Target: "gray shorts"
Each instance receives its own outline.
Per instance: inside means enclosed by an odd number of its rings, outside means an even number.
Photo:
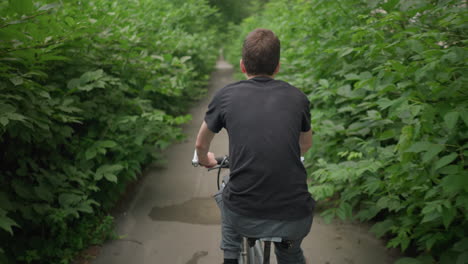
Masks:
[[[260,219],[242,216],[230,210],[224,206],[221,189],[214,197],[221,211],[222,221],[222,235],[221,248],[224,252],[224,258],[229,259],[237,259],[239,256],[241,242],[243,237],[261,238],[266,237],[280,237],[284,239],[293,241],[293,246],[290,248],[285,248],[275,244],[275,252],[278,264],[305,264],[305,259],[301,247],[302,240],[310,231],[313,219],[313,215],[298,220],[290,221],[285,221],[266,219]]]

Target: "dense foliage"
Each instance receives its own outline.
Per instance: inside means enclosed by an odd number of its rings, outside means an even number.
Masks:
[[[327,202],[331,207],[322,214],[328,218],[371,220],[378,222],[371,229],[379,236],[387,236],[389,247],[399,247],[403,250],[410,248],[419,250],[418,258],[403,258],[397,263],[468,263],[468,130],[467,47],[467,1],[388,0],[384,1],[345,0],[341,1],[307,0],[275,0],[270,2],[262,13],[246,19],[238,30],[238,41],[229,48],[233,64],[238,62],[242,38],[251,30],[258,27],[270,28],[278,34],[282,43],[282,68],[279,77],[303,89],[310,99],[315,148],[306,156],[311,182],[310,191],[316,199]]]
[[[238,24],[245,18],[254,13],[264,6],[264,4],[269,0],[225,0],[221,1],[217,0],[209,0],[210,4],[218,9],[221,15],[220,19],[225,22],[220,25],[224,26],[229,23]],[[224,32],[229,31],[224,28]]]
[[[136,0],[115,1],[95,0],[85,1],[11,0],[0,2],[0,244],[0,263],[68,263],[77,251],[93,243],[98,243],[107,237],[112,229],[112,219],[104,213],[111,207],[130,181],[136,178],[143,164],[159,158],[159,151],[182,136],[177,126],[189,118],[181,115],[186,109],[187,103],[203,94],[203,87],[217,55],[216,25],[219,17],[206,1]]]

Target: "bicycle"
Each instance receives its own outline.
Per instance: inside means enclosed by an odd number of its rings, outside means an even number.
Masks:
[[[251,238],[246,237],[242,236],[241,249],[239,255],[239,264],[269,264],[270,262],[271,242],[280,243],[284,240],[280,237],[273,237]],[[220,177],[222,169],[229,169],[229,159],[228,155],[223,157],[217,157],[216,160],[218,164],[214,167],[207,169],[210,171],[218,169],[217,180],[217,185],[218,191],[225,187],[225,186],[229,180],[229,174],[225,174],[220,186]],[[193,167],[199,167],[198,158],[195,150],[192,162]],[[262,243],[263,245],[263,251],[262,248]]]

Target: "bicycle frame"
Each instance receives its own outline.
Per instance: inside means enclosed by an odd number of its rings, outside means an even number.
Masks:
[[[249,244],[248,238],[243,236],[242,238],[241,247],[239,258],[239,264],[269,264],[270,260],[271,242],[280,242],[283,240],[280,237],[262,238],[255,240],[255,245],[251,246]],[[229,168],[229,160],[227,156],[220,158],[216,158],[218,165],[212,168],[208,168],[208,171],[218,169],[217,183],[218,191],[226,186],[229,177],[224,177],[222,182],[220,186],[220,177],[221,169],[225,168]],[[197,154],[195,149],[194,155],[192,161],[192,165],[197,168],[199,165]],[[264,251],[262,251],[262,245],[261,247],[262,240],[264,243]]]
[[[239,259],[239,264],[257,264],[264,263],[264,257],[260,241],[257,240],[255,246],[251,247],[250,247],[248,243],[248,239],[244,236],[242,239],[241,249]]]

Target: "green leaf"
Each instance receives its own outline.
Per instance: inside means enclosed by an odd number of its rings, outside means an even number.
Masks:
[[[378,103],[377,104],[381,110],[385,110],[385,109],[394,105],[398,106],[399,105],[406,99],[405,97],[401,97],[397,99],[393,100],[391,100],[385,97],[379,98],[376,103]]]
[[[368,177],[365,182],[363,186],[362,186],[364,189],[368,194],[372,194],[376,192],[382,185],[382,181],[377,178],[372,177]]]
[[[0,192],[0,210],[4,210],[9,211],[13,210],[14,208],[13,204],[12,204],[7,195],[5,192]]]
[[[14,220],[8,217],[6,211],[0,209],[0,228],[8,232],[12,235],[13,235],[13,231],[12,228],[13,226],[20,227]]]
[[[464,188],[468,188],[468,175],[456,174],[452,174],[444,177],[441,182],[441,185],[445,193],[450,195],[454,195]]]
[[[454,244],[453,249],[454,250],[458,252],[461,252],[468,251],[468,237],[465,237],[463,238]]]
[[[422,159],[422,160],[424,163],[428,162],[434,158],[436,156],[442,151],[443,151],[445,147],[441,145],[434,144],[430,144],[432,145],[423,156]]]
[[[349,54],[354,51],[354,49],[350,47],[346,47],[348,48],[344,48],[343,51],[342,49],[339,55],[339,57],[343,57]]]
[[[90,84],[88,85],[83,85],[78,87],[79,90],[82,91],[90,91],[94,89],[95,87],[95,86]]]
[[[391,129],[387,129],[389,130],[386,130],[379,135],[379,140],[387,140],[392,138],[395,137],[396,133],[395,135],[395,130]]]
[[[167,62],[171,62],[173,58],[173,55],[169,53],[167,53],[163,55],[164,60]]]
[[[113,164],[115,165],[104,165],[98,168],[95,174],[95,180],[99,180],[103,178],[103,177],[107,180],[113,182],[117,182],[117,178],[116,174],[121,171],[124,167],[122,165],[118,164]]]
[[[42,199],[48,202],[52,202],[54,198],[53,191],[45,186],[45,185],[42,184],[33,188],[37,196]]]
[[[4,127],[6,127],[8,125],[9,121],[9,119],[5,117],[0,117],[0,124]]]
[[[468,110],[465,110],[461,111],[460,115],[465,124],[465,126],[467,126],[468,128]]]
[[[80,84],[83,85],[89,82],[94,81],[100,78],[104,75],[104,73],[102,69],[97,69],[99,70],[87,72],[83,74],[80,78]]]
[[[315,199],[320,200],[330,197],[334,194],[335,190],[335,189],[332,184],[321,184],[319,185],[314,185],[310,187],[309,186],[309,191],[313,196]]]
[[[9,0],[9,5],[11,9],[15,11],[19,14],[25,14],[29,13],[33,11],[33,4],[32,0]]]
[[[433,211],[426,213],[421,221],[421,225],[422,224],[433,221],[438,218],[441,217],[441,213],[438,212],[434,210],[435,211]]]
[[[456,174],[460,171],[459,166],[455,165],[449,165],[444,167],[439,170],[439,173],[444,174]]]
[[[19,76],[16,76],[9,79],[15,86],[16,86],[20,85],[24,83],[24,79],[23,78]]]
[[[25,182],[20,180],[16,178],[12,180],[12,186],[17,195],[25,199],[29,199],[33,198],[32,193],[31,187],[29,185],[25,184]]]
[[[324,79],[320,79],[319,82],[320,85],[325,88],[329,88],[329,84],[328,80]]]
[[[401,153],[405,151],[410,145],[412,140],[411,141],[413,134],[413,126],[409,126],[407,125],[402,128],[400,137],[398,143],[397,147],[399,152]]]
[[[457,259],[456,264],[467,264],[468,262],[468,251],[464,251],[466,252],[463,252],[459,255],[458,255]]]
[[[417,53],[421,53],[424,49],[424,47],[421,41],[414,39],[410,39],[406,41],[408,46],[409,46],[411,50]]]
[[[52,4],[47,4],[43,6],[42,6],[37,10],[40,11],[46,11],[50,10],[59,6],[59,3],[50,3]]]
[[[104,178],[111,182],[117,183],[117,176],[113,174],[109,173],[105,173],[104,176]]]
[[[75,25],[75,20],[71,17],[67,17],[66,16],[65,21],[69,26],[71,26]]]
[[[416,258],[404,257],[405,258],[401,258],[396,261],[395,264],[425,264],[421,262],[417,259]]]
[[[192,58],[191,56],[184,56],[180,58],[181,63],[184,63]]]
[[[389,203],[390,199],[388,196],[382,196],[377,202],[376,204],[377,208],[382,209],[388,208]]]
[[[84,197],[85,196],[72,193],[63,193],[59,195],[58,200],[60,204],[63,208],[66,208],[72,205],[73,205],[77,204],[83,200]]]
[[[95,172],[98,173],[107,173],[112,172],[114,173],[119,171],[123,169],[124,167],[122,165],[118,164],[113,164],[115,165],[104,165],[98,168],[99,169]]]
[[[348,84],[342,86],[337,89],[337,94],[341,96],[349,98],[353,98],[353,91],[351,90],[351,86]]]
[[[69,58],[64,56],[52,55],[44,55],[39,58],[41,62],[54,61],[68,61],[71,59]]]
[[[451,206],[452,207],[444,208],[442,215],[442,221],[446,229],[448,229],[450,225],[454,219],[457,213],[456,208]]]
[[[394,224],[393,220],[389,219],[388,219],[381,222],[374,224],[370,230],[371,232],[375,233],[377,237],[381,237],[389,231],[391,230],[394,225]]]
[[[366,209],[359,211],[359,212],[355,217],[361,221],[366,221],[371,219],[375,217],[381,210],[374,206],[373,206]]]
[[[400,0],[388,0],[383,2],[377,1],[381,6],[382,4],[383,9],[388,11],[393,9],[396,5],[398,5]]]
[[[452,153],[450,154],[445,156],[439,159],[434,165],[434,170],[436,170],[445,166],[449,164],[457,158],[457,153]]]
[[[110,148],[112,148],[118,145],[117,144],[115,141],[108,140],[104,140],[106,141],[100,141],[99,144],[101,147]]]
[[[71,79],[67,84],[67,88],[70,89],[72,89],[76,88],[80,86],[80,79],[76,78],[75,79]]]
[[[406,150],[404,151],[407,152],[412,152],[417,153],[421,152],[426,151],[432,147],[434,145],[428,142],[415,142]]]
[[[87,149],[85,153],[85,158],[86,160],[90,160],[94,158],[97,155],[96,148],[92,147],[92,148]]]
[[[80,203],[76,208],[76,210],[87,213],[93,213],[93,209],[90,205],[89,203]]]
[[[444,121],[446,125],[449,130],[453,130],[454,129],[456,124],[458,120],[459,114],[458,112],[448,112],[444,117]]]
[[[335,216],[336,214],[336,208],[331,208],[326,210],[320,215],[323,217],[324,221],[326,224],[330,224]]]
[[[350,204],[345,202],[342,202],[340,205],[340,206],[336,212],[337,216],[341,219],[343,220],[350,219],[352,216],[352,208]]]
[[[9,113],[6,115],[8,119],[18,121],[24,122],[27,118],[23,115],[16,113]]]
[[[360,79],[359,75],[353,73],[345,75],[346,80],[360,80]]]

